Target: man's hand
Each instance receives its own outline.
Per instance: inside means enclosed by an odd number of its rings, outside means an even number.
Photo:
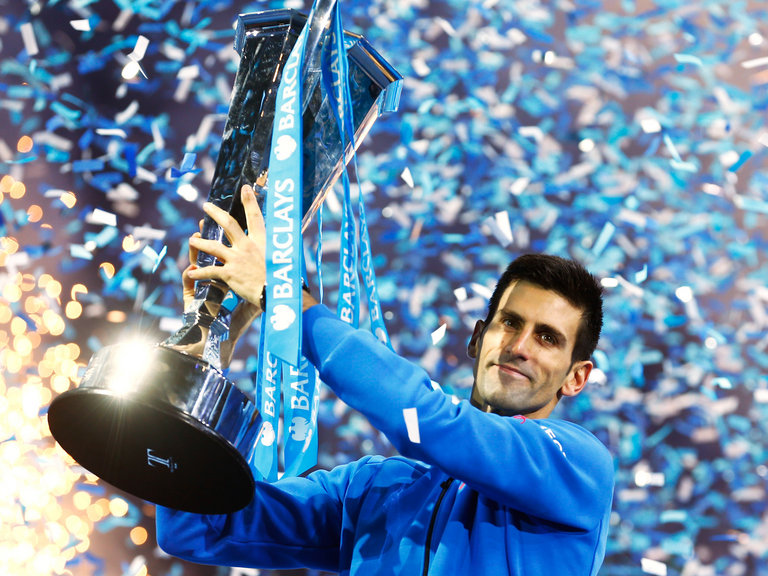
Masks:
[[[253,190],[250,186],[246,185],[241,188],[241,197],[245,211],[248,233],[246,234],[237,222],[230,214],[210,203],[205,203],[203,209],[223,230],[230,243],[229,247],[218,241],[203,239],[198,232],[189,238],[190,253],[201,250],[217,258],[223,265],[198,268],[192,263],[183,273],[184,297],[186,306],[190,284],[192,297],[194,293],[194,281],[214,279],[224,282],[243,299],[257,306],[266,280],[266,236],[264,220]]]
[[[189,245],[189,264],[182,273],[183,300],[184,312],[188,309],[194,300],[195,292],[195,280],[189,277],[189,272],[198,268],[196,264],[199,250],[193,247],[191,243]],[[201,238],[201,232],[195,232],[192,237]],[[200,220],[199,226],[202,231],[203,224],[203,220]]]

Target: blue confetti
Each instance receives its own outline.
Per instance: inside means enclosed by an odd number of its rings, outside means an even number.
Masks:
[[[342,5],[346,26],[363,35],[407,77],[399,113],[378,119],[358,156],[384,313],[397,352],[424,365],[446,391],[466,398],[473,376],[465,351],[471,325],[484,314],[485,294],[512,255],[541,250],[579,259],[604,283],[606,317],[592,381],[583,395],[560,403],[559,414],[591,429],[615,454],[617,487],[604,573],[636,574],[647,555],[664,554],[668,573],[768,573],[768,551],[763,532],[768,454],[768,293],[768,180],[762,168],[768,127],[764,25],[768,12],[761,3],[665,1],[641,8],[639,3],[592,0],[564,3],[445,0],[399,2],[395,11],[385,0],[347,0]],[[4,36],[0,57],[0,174],[3,178],[0,210],[2,268],[32,279],[48,273],[63,285],[58,300],[43,292],[68,325],[61,336],[46,335],[46,345],[76,343],[87,354],[113,342],[115,330],[180,316],[179,286],[188,236],[196,230],[217,155],[237,63],[232,50],[232,21],[238,12],[289,6],[270,0],[247,7],[225,0],[193,2],[59,0],[47,3],[12,3],[0,16]],[[321,403],[321,464],[331,466],[368,453],[392,453],[391,445],[329,393]],[[138,508],[124,521],[93,527],[94,550],[107,550],[110,533],[121,543],[102,558],[82,552],[70,565],[91,573],[117,573],[133,559],[124,543],[128,528],[145,520]],[[325,301],[334,306],[339,217],[330,198],[324,208]],[[257,331],[247,333],[236,353],[243,365],[232,374],[247,381],[256,364]],[[150,40],[141,65],[146,74],[123,80],[121,70],[139,35]],[[73,284],[86,284],[81,320],[63,314]],[[127,253],[122,240],[143,225],[167,236],[139,240],[142,250]],[[151,553],[152,542],[145,553],[149,573],[186,573],[179,563],[170,568]],[[664,485],[638,488],[634,474],[640,469],[664,476]],[[104,227],[85,220],[96,207],[117,216],[117,225]],[[66,210],[49,190],[71,191],[77,203]],[[448,326],[437,353],[431,350],[431,333],[440,325]],[[23,154],[14,148],[24,134],[34,139],[33,150]],[[4,374],[7,389],[27,385],[20,375]],[[495,222],[507,247],[501,245],[482,222]],[[686,304],[675,293],[685,285],[696,297]],[[91,30],[74,30],[72,19],[87,20]],[[11,179],[25,183],[26,193],[11,192]],[[19,373],[37,373],[39,358]],[[310,225],[308,251],[318,243]],[[306,11],[307,1],[289,5]]]

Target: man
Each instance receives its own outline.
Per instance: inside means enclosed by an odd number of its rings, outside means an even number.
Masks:
[[[303,351],[324,380],[345,403],[365,414],[374,426],[385,433],[401,455],[393,458],[370,457],[327,471],[317,471],[304,478],[284,478],[274,484],[258,483],[252,503],[234,514],[204,516],[157,507],[157,530],[160,547],[174,555],[196,562],[267,568],[311,567],[351,575],[436,575],[595,576],[604,557],[613,487],[612,457],[594,436],[573,423],[547,418],[561,397],[578,395],[587,383],[602,322],[600,287],[583,268],[572,262],[548,256],[525,256],[510,264],[492,297],[487,318],[477,323],[468,347],[476,375],[470,402],[454,403],[450,397],[434,389],[427,374],[377,342],[369,333],[346,326],[309,294],[304,294]],[[218,277],[249,302],[258,304],[265,281],[263,220],[253,193],[245,187],[242,194],[250,232],[247,236],[229,215],[208,204],[204,210],[224,228],[232,247],[192,237],[190,245],[218,257],[223,266],[185,270],[185,282]],[[416,413],[419,441],[410,441],[405,412]]]

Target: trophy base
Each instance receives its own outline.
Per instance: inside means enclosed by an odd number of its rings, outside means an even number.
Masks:
[[[126,349],[118,345],[105,348],[94,356],[79,388],[63,393],[52,402],[47,416],[51,432],[60,445],[84,468],[123,491],[157,504],[184,511],[215,514],[235,511],[247,505],[252,498],[255,484],[245,457],[252,447],[261,419],[252,402],[220,373],[201,360],[161,346],[146,351],[149,356],[127,356],[134,366],[129,370],[130,385],[126,386]]]

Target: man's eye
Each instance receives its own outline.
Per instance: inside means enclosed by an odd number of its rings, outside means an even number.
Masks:
[[[550,334],[546,333],[544,333],[540,335],[541,340],[547,344],[552,345],[556,344],[557,342],[556,338]]]

